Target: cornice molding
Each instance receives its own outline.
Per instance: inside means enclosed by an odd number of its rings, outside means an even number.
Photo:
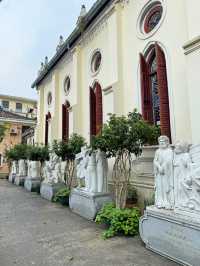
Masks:
[[[189,41],[183,45],[183,47],[185,55],[187,55],[194,52],[198,50],[200,50],[200,36],[198,36],[194,38]]]

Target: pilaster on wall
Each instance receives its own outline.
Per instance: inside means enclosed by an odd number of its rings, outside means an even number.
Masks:
[[[52,135],[54,139],[49,140],[52,142],[55,139],[60,139],[60,129],[59,131],[60,126],[59,124],[61,112],[60,114],[60,91],[61,91],[59,87],[59,71],[57,70],[56,69],[52,76],[52,84],[54,92],[54,114],[52,118],[51,125],[52,129],[51,127],[52,132],[51,135]]]
[[[123,7],[120,1],[117,1],[115,5],[116,17],[116,34],[117,54],[117,69],[118,83],[115,84],[114,93],[114,113],[118,115],[122,115],[124,111],[124,101],[123,88],[124,84],[123,79],[123,59],[122,54],[123,48],[122,39],[122,17]]]
[[[38,143],[44,143],[44,122],[45,124],[44,117],[45,117],[44,110],[44,89],[45,88],[41,87],[39,88],[38,89],[39,99],[38,103],[38,107],[37,122],[37,126],[36,130],[37,130],[36,134],[36,138],[35,142]]]
[[[82,117],[83,111],[82,104],[83,90],[81,82],[82,78],[82,73],[81,68],[82,64],[81,53],[81,49],[80,45],[77,45],[75,49],[73,51],[73,64],[74,82],[74,87],[76,90],[77,98],[77,102],[76,106],[73,106],[73,129],[74,133],[78,133],[81,134],[82,130]]]

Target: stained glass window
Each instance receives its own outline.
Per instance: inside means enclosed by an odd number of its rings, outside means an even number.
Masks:
[[[152,98],[153,116],[154,124],[156,125],[160,125],[160,102],[158,86],[157,69],[157,65],[156,58],[154,55],[153,61],[152,59],[150,67],[151,69],[151,74],[150,72],[151,80]]]
[[[147,13],[144,25],[145,32],[148,33],[152,31],[158,24],[160,21],[162,16],[163,10],[162,6],[156,6]]]

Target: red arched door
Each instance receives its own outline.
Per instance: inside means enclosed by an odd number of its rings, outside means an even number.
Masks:
[[[69,111],[70,103],[67,101],[66,103],[62,105],[62,140],[64,141],[68,141],[69,137]]]
[[[100,85],[97,81],[92,88],[90,86],[90,135],[93,136],[97,135],[101,130],[103,122],[102,97],[102,90]]]
[[[170,111],[169,107],[168,84],[167,77],[166,62],[164,53],[159,45],[155,44],[149,53],[146,58],[140,53],[141,87],[142,109],[142,113],[145,120],[156,125],[159,125],[161,129],[161,134],[167,136],[171,139]]]

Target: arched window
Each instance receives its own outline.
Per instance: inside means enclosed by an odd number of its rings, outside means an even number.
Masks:
[[[142,113],[145,120],[156,125],[160,125],[162,135],[167,135],[171,139],[170,113],[169,107],[168,84],[167,77],[166,62],[164,53],[159,45],[155,44],[150,51],[146,57],[140,53],[141,87],[142,109]]]
[[[100,84],[97,81],[91,89],[90,87],[90,135],[93,136],[97,135],[101,130],[103,122],[103,118],[102,101],[102,92]]]
[[[64,141],[68,141],[69,137],[69,112],[70,104],[67,100],[66,103],[62,105],[62,140]]]

